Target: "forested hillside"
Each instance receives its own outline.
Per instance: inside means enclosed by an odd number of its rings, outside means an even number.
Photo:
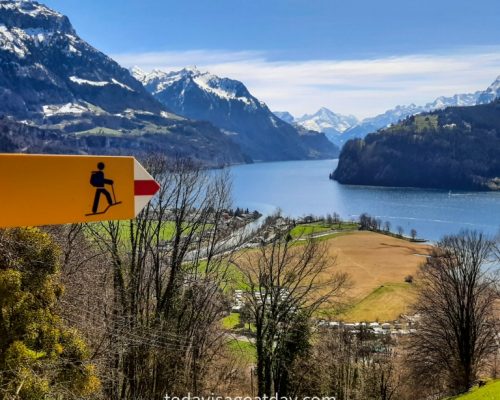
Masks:
[[[341,183],[350,184],[409,187],[422,187],[451,189],[500,190],[500,100],[489,104],[466,107],[450,107],[440,111],[413,116],[396,125],[362,139],[349,141],[342,150],[337,168],[331,177]]]

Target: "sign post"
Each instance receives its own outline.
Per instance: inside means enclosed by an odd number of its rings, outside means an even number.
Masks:
[[[132,219],[143,209],[159,189],[159,185],[133,157],[49,155],[0,154],[0,227],[14,227],[89,222],[108,220]]]

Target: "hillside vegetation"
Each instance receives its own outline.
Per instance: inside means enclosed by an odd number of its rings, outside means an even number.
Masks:
[[[449,400],[495,400],[500,399],[500,380],[489,382],[489,383],[482,387],[478,387],[474,388],[469,392],[465,394],[446,399]]]
[[[500,100],[493,103],[469,107],[452,107],[430,113],[413,116],[400,123],[365,138],[350,141],[343,147],[340,157],[338,167],[331,177],[341,183],[366,185],[473,190],[500,190],[500,160],[498,156],[500,149]]]

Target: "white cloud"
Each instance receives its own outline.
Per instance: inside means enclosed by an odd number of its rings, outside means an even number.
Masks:
[[[125,67],[137,65],[147,71],[157,69],[168,71],[195,65],[201,70],[207,70],[218,75],[241,80],[258,99],[265,101],[272,110],[287,110],[296,115],[313,112],[323,105],[337,112],[355,115],[361,117],[372,116],[400,104],[423,104],[443,95],[448,96],[458,93],[466,93],[485,89],[500,73],[500,48],[484,48],[480,47],[439,55],[427,55],[423,54],[369,59],[335,60],[279,61],[271,60],[263,52],[233,52],[198,50],[179,52],[158,52],[135,54],[118,54],[113,57]]]

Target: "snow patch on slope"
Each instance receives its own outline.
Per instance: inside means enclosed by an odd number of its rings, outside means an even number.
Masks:
[[[83,79],[75,76],[70,76],[69,79],[73,82],[82,85],[98,86],[101,87],[110,84],[110,82],[106,81],[95,81]]]
[[[133,89],[126,85],[120,82],[113,78],[112,78],[111,82],[105,81],[95,81],[81,78],[74,76],[68,77],[71,81],[80,85],[88,85],[92,86],[101,87],[113,84],[121,87],[125,89],[130,91],[134,91]]]
[[[29,51],[24,42],[22,38],[24,31],[17,28],[9,29],[6,25],[2,24],[0,27],[0,49],[5,50],[14,54],[21,58],[25,58]]]
[[[87,107],[83,106],[80,104],[72,103],[68,103],[63,105],[43,105],[43,111],[44,115],[48,117],[59,114],[73,114],[80,115],[91,110]]]
[[[194,82],[201,88],[206,91],[214,94],[221,98],[228,100],[236,100],[241,101],[248,105],[252,105],[252,101],[249,98],[241,96],[237,96],[236,92],[228,88],[221,85],[220,86],[221,80],[217,77],[208,73],[198,73],[193,78]]]
[[[126,85],[120,82],[113,78],[112,79],[112,83],[114,83],[114,84],[119,86],[125,89],[130,91],[134,91],[133,89]]]

